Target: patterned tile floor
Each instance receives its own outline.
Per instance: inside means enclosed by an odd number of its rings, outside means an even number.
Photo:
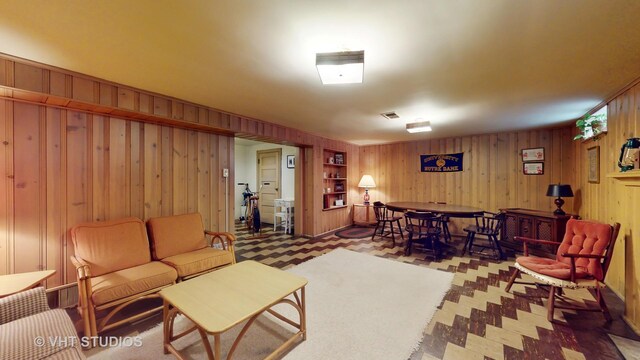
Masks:
[[[639,336],[633,333],[621,319],[623,303],[614,295],[609,293],[606,297],[613,319],[608,325],[600,313],[559,311],[554,315],[559,324],[552,324],[546,321],[546,299],[541,298],[544,294],[533,286],[514,285],[512,290],[516,295],[503,291],[512,269],[513,260],[499,262],[475,257],[459,257],[463,239],[455,238],[445,249],[444,258],[438,262],[431,261],[431,257],[415,249],[411,256],[404,256],[401,240],[393,249],[390,240],[377,238],[372,242],[370,237],[345,239],[332,234],[312,239],[287,235],[271,231],[269,226],[265,226],[264,238],[254,239],[240,225],[237,229],[236,253],[238,261],[250,259],[284,269],[303,262],[339,247],[387,258],[454,273],[453,285],[425,330],[424,337],[419,349],[411,356],[410,360],[449,359],[624,359],[608,335],[612,334],[626,339],[639,340]],[[104,334],[111,336],[134,336],[159,324],[162,320],[160,313],[133,324],[117,328]],[[568,291],[567,295],[579,303],[595,305],[593,296],[588,291]],[[158,301],[151,301],[147,304],[125,309],[124,313],[135,313],[145,306],[150,307],[159,305]],[[76,311],[68,310],[78,329],[81,332],[81,321]],[[88,357],[105,349],[95,348],[84,352]]]
[[[511,289],[516,295],[503,291],[512,269],[513,260],[499,262],[475,257],[459,257],[463,239],[456,238],[446,247],[444,259],[434,263],[426,253],[415,250],[411,256],[404,256],[401,242],[392,249],[390,240],[364,238],[344,239],[332,234],[313,239],[296,237],[270,231],[268,226],[264,231],[266,238],[252,239],[246,231],[238,226],[236,252],[239,261],[250,259],[281,268],[288,268],[339,247],[427,267],[455,273],[452,287],[426,329],[421,347],[411,356],[411,360],[436,359],[623,359],[607,333],[637,340],[637,336],[621,321],[622,303],[614,294],[607,294],[607,302],[614,320],[608,325],[600,312],[555,311],[558,324],[551,324],[546,319],[546,300],[543,292],[533,286],[515,285]],[[595,305],[594,298],[588,291],[566,291],[568,297],[584,305]]]

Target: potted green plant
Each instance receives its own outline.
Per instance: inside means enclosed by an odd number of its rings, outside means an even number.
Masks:
[[[606,114],[600,114],[596,115],[590,114],[586,114],[583,118],[576,120],[576,126],[579,130],[579,134],[574,137],[573,140],[583,139],[587,139],[598,135],[603,132],[602,126],[603,122],[606,118]]]

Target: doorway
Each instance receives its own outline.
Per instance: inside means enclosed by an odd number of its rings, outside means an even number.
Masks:
[[[270,149],[268,150],[258,150],[256,153],[256,171],[258,188],[259,204],[259,209],[261,216],[261,221],[269,224],[273,224],[274,214],[275,210],[274,205],[274,200],[280,198],[281,190],[281,169],[282,149]]]

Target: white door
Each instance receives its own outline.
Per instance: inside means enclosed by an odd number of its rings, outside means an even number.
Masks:
[[[257,151],[257,175],[259,199],[259,206],[261,221],[269,224],[273,224],[274,210],[274,200],[280,198],[281,166],[281,149]]]

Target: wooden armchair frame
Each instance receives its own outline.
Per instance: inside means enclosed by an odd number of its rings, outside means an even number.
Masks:
[[[604,252],[604,255],[565,253],[559,255],[570,259],[570,280],[556,279],[546,275],[542,275],[536,276],[536,273],[523,267],[516,263],[515,268],[506,286],[505,291],[509,292],[513,284],[521,284],[541,286],[548,286],[548,310],[547,317],[548,321],[553,322],[554,312],[555,308],[582,311],[601,311],[608,323],[612,319],[602,294],[602,290],[605,286],[604,283],[596,279],[576,279],[576,259],[580,258],[599,259],[604,281],[608,269],[610,265],[613,252],[620,228],[620,223],[615,223],[611,227],[610,240]],[[582,288],[595,289],[598,308],[589,308],[572,306],[558,305],[555,302],[556,297],[561,297],[563,294],[562,288]],[[553,241],[528,238],[516,236],[514,239],[523,242],[523,250],[524,256],[529,256],[527,244],[532,244],[549,245],[558,247],[562,243]],[[536,278],[539,282],[533,282],[515,281],[521,271],[526,273]]]
[[[70,259],[76,269],[78,285],[78,311],[82,317],[84,336],[91,337],[98,336],[99,333],[116,327],[148,316],[163,309],[162,305],[131,316],[109,324],[109,322],[114,315],[129,305],[142,300],[154,298],[159,298],[158,292],[162,289],[170,285],[154,288],[142,293],[120,299],[104,304],[96,306],[92,300],[92,296],[93,292],[91,282],[91,275],[90,266],[82,259],[76,256],[71,256]],[[95,312],[104,310],[112,308],[103,318],[98,320]]]

